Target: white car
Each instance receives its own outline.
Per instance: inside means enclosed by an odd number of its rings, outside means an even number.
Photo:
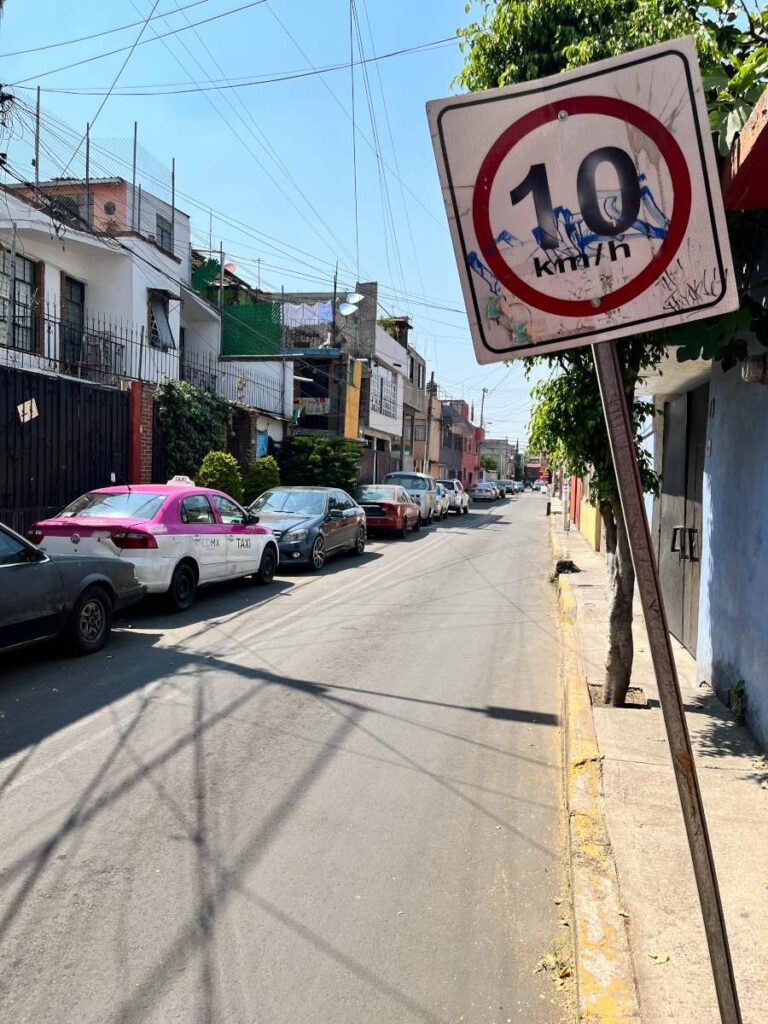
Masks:
[[[75,500],[56,517],[34,524],[27,538],[48,553],[111,556],[133,562],[138,580],[149,593],[165,593],[172,607],[183,611],[193,603],[198,586],[247,575],[262,583],[271,582],[279,561],[279,550],[271,529],[258,523],[258,517],[242,508],[234,499],[220,491],[195,486],[189,478],[180,478],[165,485],[115,486],[92,491]]]
[[[458,514],[465,514],[469,513],[470,496],[460,480],[454,478],[452,479],[442,479],[438,481],[446,490],[448,494],[450,510]]]
[[[420,508],[421,522],[429,526],[438,517],[435,500],[435,480],[430,475],[415,472],[397,471],[386,475],[383,480],[383,484],[400,486],[406,490]]]
[[[436,509],[435,514],[435,519],[447,519],[450,508],[450,501],[448,492],[441,482],[437,481],[435,485],[435,505]]]

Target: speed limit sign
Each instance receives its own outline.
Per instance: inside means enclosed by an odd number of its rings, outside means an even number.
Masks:
[[[441,182],[478,361],[484,363],[594,343],[723,313],[738,306],[721,198],[694,43],[683,38],[536,82],[431,102],[427,107]]]

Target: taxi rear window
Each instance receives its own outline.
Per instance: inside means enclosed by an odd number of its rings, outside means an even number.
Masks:
[[[61,512],[59,517],[64,518],[76,517],[81,518],[104,518],[149,520],[153,518],[167,499],[167,495],[133,491],[116,493],[103,493],[93,492],[83,495],[74,501]]]

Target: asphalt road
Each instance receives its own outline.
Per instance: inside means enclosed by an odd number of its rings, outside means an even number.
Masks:
[[[90,658],[71,660],[52,647],[5,659],[0,687],[0,1000],[3,1020],[20,1024],[347,1024],[505,1024],[549,1024],[562,1018],[551,979],[533,968],[563,930],[556,900],[562,885],[557,638],[544,498],[528,494],[401,540],[374,541],[363,558],[338,558],[317,576],[295,572],[263,590],[245,581],[209,590],[181,617],[142,605],[121,621],[106,651]]]

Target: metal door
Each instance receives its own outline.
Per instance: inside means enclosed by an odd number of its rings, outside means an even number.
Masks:
[[[686,452],[688,399],[686,394],[664,404],[662,483],[659,513],[660,520],[658,561],[661,584],[664,596],[670,632],[682,642],[683,630],[684,571],[683,567],[686,491]]]
[[[662,492],[659,509],[658,557],[660,578],[665,601],[670,632],[695,656],[697,643],[700,580],[703,476],[710,386],[706,384],[665,404],[662,463]]]
[[[684,571],[684,587],[682,644],[695,655],[697,646],[700,581],[703,475],[709,402],[709,386],[705,385],[688,393],[688,418],[686,474],[685,540],[683,561]]]

